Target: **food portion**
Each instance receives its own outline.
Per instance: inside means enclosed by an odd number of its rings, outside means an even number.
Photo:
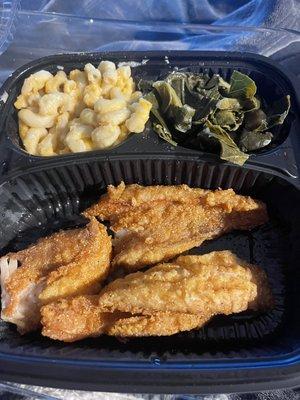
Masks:
[[[149,269],[145,272],[137,272],[120,279],[114,281],[104,288],[100,294],[99,303],[102,310],[112,312],[116,310],[135,314],[150,315],[160,312],[171,312],[187,314],[213,315],[221,313],[226,315],[244,310],[249,308],[256,309],[269,307],[271,298],[270,291],[266,285],[267,280],[265,274],[262,270],[239,259],[229,251],[220,251],[198,256],[181,256],[169,263],[163,263]]]
[[[176,71],[169,74],[165,79],[154,82],[140,81],[139,86],[141,90],[149,93],[144,97],[152,103],[151,116],[153,129],[160,137],[174,145],[179,144],[186,147],[219,154],[221,159],[241,165],[249,158],[249,152],[263,148],[271,143],[273,136],[271,130],[274,126],[283,124],[290,108],[290,95],[286,96],[277,100],[271,104],[267,104],[264,98],[258,96],[256,83],[248,76],[238,71],[233,71],[229,83],[217,74],[211,76],[206,74]]]
[[[8,254],[0,258],[2,311],[1,318],[16,325],[21,335],[41,328],[43,335],[54,339],[71,342],[89,337],[97,337],[103,334],[120,337],[165,336],[202,327],[214,316],[220,314],[228,315],[246,310],[265,311],[273,307],[273,298],[265,272],[257,266],[251,265],[237,257],[229,251],[216,251],[200,256],[187,255],[176,257],[181,253],[234,229],[249,230],[268,221],[266,206],[261,202],[250,197],[235,194],[232,189],[215,191],[191,188],[186,185],[172,186],[142,186],[135,184],[126,186],[123,182],[117,186],[109,186],[107,194],[103,195],[98,202],[83,213],[90,220],[85,227],[62,231],[41,239],[25,250]],[[107,222],[114,238],[109,235],[106,228],[95,217]],[[128,273],[143,268],[143,272]]]
[[[97,337],[103,334],[107,334],[111,336],[124,337],[163,336],[169,336],[184,331],[188,331],[202,326],[209,321],[210,317],[193,314],[188,314],[168,312],[161,312],[150,315],[143,315],[133,316],[132,314],[115,311],[113,312],[103,312],[99,303],[99,296],[82,296],[71,299],[58,301],[42,307],[42,334],[53,339],[60,340],[66,342],[72,342],[90,337]]]
[[[65,298],[71,296],[88,293],[89,294],[98,293],[104,280],[108,275],[110,264],[112,248],[111,238],[107,233],[106,227],[94,219],[92,219],[85,229],[89,230],[89,237],[85,244],[81,249],[77,257],[70,262],[63,265],[60,268],[53,271],[48,275],[45,286],[39,297],[42,304],[46,304],[60,298]]]
[[[268,220],[267,210],[263,203],[246,196],[236,195],[232,189],[214,191],[190,188],[186,185],[172,186],[152,186],[144,187],[136,184],[127,186],[123,183],[116,187],[108,186],[108,193],[102,196],[99,202],[83,212],[86,217],[97,217],[103,221],[109,221],[111,228],[115,234],[113,241],[114,248],[112,265],[114,268],[121,267],[129,271],[133,271],[159,262],[168,260],[194,247],[201,245],[205,240],[209,240],[236,229],[243,230],[249,230],[264,223]]]
[[[126,139],[130,133],[142,133],[149,116],[152,104],[143,98],[141,92],[135,90],[135,84],[131,75],[131,70],[129,66],[120,66],[118,69],[112,61],[101,61],[97,68],[89,63],[84,66],[84,70],[74,69],[68,74],[61,70],[54,74],[44,70],[39,71],[26,78],[22,87],[21,92],[14,105],[18,109],[19,127],[19,133],[24,146],[28,153],[42,156],[51,156],[100,149],[106,149],[116,145]]]
[[[228,315],[249,309],[254,310],[267,310],[273,306],[273,298],[266,275],[260,268],[244,262],[228,251],[219,251],[200,256],[182,256],[169,263],[163,263],[149,269],[145,272],[138,272],[116,280],[104,287],[99,296],[82,296],[78,298],[67,300],[62,300],[43,307],[41,312],[42,316],[43,334],[52,338],[67,341],[72,341],[102,333],[124,337],[160,335],[168,335],[202,326],[215,315],[220,314]]]
[[[180,332],[189,331],[194,329],[203,327],[210,320],[210,316],[206,315],[204,316],[196,314],[190,314],[167,312],[162,312],[160,313],[156,313],[152,315],[142,315],[119,318],[107,327],[105,333],[111,336],[124,337],[137,337],[160,336],[170,336]]]
[[[102,312],[98,306],[99,300],[99,295],[84,296],[80,296],[68,299],[63,299],[59,301],[43,306],[41,310],[42,318],[42,335],[67,342],[71,342],[83,339],[89,337],[97,337],[104,333],[110,325],[114,323],[119,317],[121,318],[125,315],[122,313],[108,313]]]
[[[19,332],[24,333],[37,329],[40,324],[40,310],[41,304],[46,304],[55,300],[76,295],[98,293],[102,282],[107,276],[110,264],[111,248],[111,238],[107,235],[106,228],[93,218],[85,228],[61,231],[38,241],[35,245],[16,253],[10,253],[0,259],[1,274],[2,308],[1,319],[16,324]]]
[[[82,70],[76,69],[67,73],[60,69],[55,75],[45,70],[37,71],[25,79],[19,96],[14,104],[18,112],[20,137],[27,152],[34,155],[48,156],[110,148],[125,140],[130,133],[142,133],[151,111],[152,127],[157,134],[169,143],[207,152],[219,154],[221,159],[241,165],[247,160],[250,152],[267,147],[274,138],[274,127],[283,124],[290,110],[290,99],[289,95],[269,101],[270,93],[261,93],[254,80],[247,75],[234,69],[229,80],[225,80],[218,74],[194,73],[175,70],[162,80],[149,81],[140,78],[137,91],[129,65],[121,65],[117,68],[112,61],[101,61],[97,67],[88,62]]]

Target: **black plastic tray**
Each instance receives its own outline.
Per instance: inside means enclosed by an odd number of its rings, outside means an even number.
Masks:
[[[0,374],[2,379],[52,386],[107,391],[162,393],[217,393],[273,389],[300,386],[300,299],[298,292],[300,273],[298,268],[300,252],[300,188],[297,163],[293,161],[299,145],[296,136],[299,119],[297,112],[296,88],[286,76],[265,58],[254,56],[223,53],[157,53],[102,54],[64,55],[40,60],[33,66],[17,72],[5,86],[9,94],[1,124],[1,146],[6,155],[0,183],[0,214],[1,218],[0,241],[1,253],[22,248],[38,238],[63,227],[76,226],[83,222],[77,215],[100,196],[108,184],[117,184],[122,180],[146,185],[186,183],[191,186],[213,189],[231,187],[239,193],[251,195],[266,202],[271,218],[270,223],[249,233],[236,232],[206,243],[192,252],[206,252],[216,249],[230,249],[247,260],[258,264],[267,271],[275,297],[276,306],[273,311],[263,314],[244,313],[237,316],[216,318],[201,330],[179,334],[168,338],[135,339],[123,344],[113,338],[103,337],[71,344],[64,344],[41,337],[38,333],[21,337],[11,325],[0,322]],[[38,69],[63,65],[67,68],[79,67],[89,61],[98,62],[101,58],[121,61],[125,59],[137,61],[148,58],[148,63],[134,70],[136,74],[145,72],[148,77],[152,71],[197,64],[200,69],[204,67],[219,73],[237,68],[246,71],[267,71],[281,91],[292,95],[294,117],[287,137],[280,143],[273,149],[255,156],[243,168],[219,161],[216,156],[177,147],[173,148],[159,139],[149,130],[147,135],[136,135],[117,148],[104,153],[100,151],[49,158],[33,157],[26,154],[20,147],[14,130],[16,121],[11,105],[20,88],[23,78]],[[168,54],[170,65],[164,62]]]
[[[300,151],[300,145],[299,132],[300,128],[299,113],[299,102],[300,85],[296,78],[273,61],[265,57],[246,53],[212,52],[187,52],[177,51],[165,52],[157,51],[155,52],[125,52],[67,54],[45,57],[27,64],[15,71],[2,87],[0,95],[5,92],[9,95],[5,103],[0,103],[0,132],[4,133],[0,139],[0,151],[6,153],[5,161],[0,167],[0,175],[6,175],[13,170],[22,170],[34,165],[40,166],[48,163],[52,165],[69,160],[75,162],[86,157],[87,153],[73,154],[54,157],[47,157],[31,156],[23,150],[18,133],[17,112],[12,105],[21,89],[24,79],[42,68],[56,73],[62,65],[67,73],[74,68],[82,68],[88,62],[98,64],[101,59],[108,59],[115,62],[134,61],[142,64],[131,69],[137,82],[140,78],[153,79],[163,77],[175,68],[198,72],[217,73],[228,79],[234,69],[250,75],[257,82],[260,95],[270,102],[286,94],[290,94],[292,105],[290,113],[284,124],[274,130],[275,138],[271,144],[264,149],[252,154],[248,164],[273,170],[290,177],[298,177],[299,161],[296,156]],[[116,147],[109,150],[92,151],[91,154],[104,159],[108,157],[137,155],[144,156],[150,155],[176,157],[191,157],[204,159],[213,162],[221,162],[217,155],[189,149],[179,146],[174,147],[161,139],[153,132],[148,123],[148,127],[144,133],[130,136],[125,142]]]
[[[291,385],[292,371],[298,371],[293,379],[299,378],[300,366],[300,316],[297,311],[300,301],[298,294],[299,276],[298,262],[300,254],[300,229],[299,190],[286,180],[273,175],[246,168],[208,164],[200,161],[146,159],[108,161],[103,163],[92,158],[80,163],[29,171],[2,184],[0,188],[0,207],[2,218],[0,244],[3,251],[20,249],[37,238],[62,227],[82,223],[76,216],[100,194],[109,183],[115,184],[123,180],[127,183],[137,182],[143,184],[173,184],[186,183],[192,186],[207,188],[232,187],[239,193],[248,194],[266,201],[271,217],[271,223],[248,234],[236,232],[210,242],[200,248],[201,252],[217,249],[229,248],[247,260],[257,263],[266,269],[270,279],[276,302],[274,311],[260,315],[245,313],[238,316],[217,318],[203,329],[166,338],[156,338],[132,340],[124,344],[113,338],[100,338],[72,344],[64,344],[41,337],[39,333],[21,337],[11,325],[2,322],[0,340],[0,372],[3,378],[59,386],[89,389],[164,393],[169,392],[193,393],[250,390],[253,382],[257,382],[256,390]],[[215,375],[213,388],[208,382]],[[22,376],[26,365],[26,378]]]

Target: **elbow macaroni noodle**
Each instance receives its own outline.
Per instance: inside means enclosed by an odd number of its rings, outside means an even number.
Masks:
[[[135,86],[129,65],[116,68],[115,63],[108,61],[101,61],[97,68],[90,63],[86,64],[83,71],[73,69],[68,75],[63,71],[59,71],[54,75],[44,69],[29,76],[24,82],[21,92],[14,105],[18,109],[19,127],[19,134],[28,153],[35,155],[48,156],[101,149],[105,149],[120,143],[126,139],[130,133],[141,133],[144,129],[150,113],[151,103],[142,98],[141,92],[135,90]]]

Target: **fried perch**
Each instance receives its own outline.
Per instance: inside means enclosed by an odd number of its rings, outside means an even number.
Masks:
[[[90,237],[91,239],[73,261],[68,264],[62,266],[58,269],[51,272],[47,278],[45,287],[39,296],[39,298],[43,304],[46,304],[59,299],[82,294],[92,294],[99,293],[103,281],[107,276],[109,269],[112,246],[111,239],[108,235],[105,226],[99,223],[94,219],[90,224]]]
[[[138,272],[117,280],[113,282],[103,289],[99,296],[83,296],[73,299],[64,300],[44,306],[41,311],[42,315],[43,335],[65,341],[73,341],[103,333],[123,337],[152,336],[162,336],[171,335],[181,331],[194,329],[202,326],[213,316],[217,314],[230,314],[240,312],[248,309],[263,310],[273,307],[273,299],[266,275],[260,268],[240,260],[229,251],[213,252],[203,256],[182,256],[171,263],[160,264],[144,272]]]
[[[202,327],[210,318],[210,316],[202,316],[194,314],[188,314],[167,312],[150,315],[143,315],[117,319],[114,323],[108,326],[105,333],[112,336],[123,337],[135,337],[158,336],[169,336],[184,331],[188,331],[193,329]]]
[[[102,312],[99,306],[98,296],[80,296],[69,299],[65,299],[43,306],[41,310],[42,320],[42,334],[53,339],[60,340],[66,342],[72,342],[90,337],[96,337],[105,334],[121,337],[156,336],[168,336],[183,331],[189,330],[203,326],[210,318],[194,314],[168,313],[160,313],[144,316],[145,315],[133,316],[130,314],[116,311],[112,313],[106,312]]]
[[[118,187],[108,186],[108,193],[101,197],[99,202],[85,211],[84,215],[88,217],[96,216],[103,220],[110,220],[112,229],[116,235],[113,243],[114,247],[113,267],[121,266],[130,271],[137,270],[145,266],[168,260],[181,253],[201,244],[203,241],[214,238],[235,229],[248,230],[266,222],[268,218],[265,205],[261,202],[245,196],[236,195],[232,189],[212,191],[200,189],[191,189],[187,185],[173,186],[153,186],[145,187],[137,185],[126,186],[122,182]]]
[[[98,305],[98,296],[79,296],[75,298],[61,300],[57,302],[49,304],[41,308],[43,330],[42,334],[56,340],[60,340],[66,342],[71,342],[90,337],[96,337],[105,334],[121,337],[156,336],[166,336],[200,327],[206,323],[209,317],[205,318],[199,315],[174,313],[159,313],[149,316],[131,316],[130,314],[117,312],[111,313],[102,312]]]
[[[164,201],[184,202],[192,199],[196,200],[201,196],[209,192],[208,190],[198,189],[190,189],[187,185],[171,186],[142,186],[137,184],[127,185],[127,186],[122,182],[117,186],[115,187],[109,184],[107,192],[100,199],[100,201],[89,208],[84,213],[84,215],[89,218],[96,216],[103,220],[109,220],[114,224],[118,223],[119,218],[126,215],[126,212],[129,212],[139,207],[144,208],[149,208],[153,202]]]
[[[20,333],[24,333],[38,328],[40,323],[40,302],[39,297],[45,288],[49,276],[49,287],[50,292],[46,291],[43,298],[44,302],[53,297],[57,298],[60,293],[71,294],[71,287],[75,288],[73,294],[81,291],[83,282],[86,286],[87,280],[80,281],[75,285],[75,279],[81,276],[77,271],[83,261],[81,254],[88,255],[87,249],[94,246],[96,240],[100,249],[102,240],[106,241],[102,251],[109,257],[111,245],[104,227],[93,218],[90,223],[84,228],[62,231],[41,239],[34,245],[25,250],[8,254],[0,259],[1,273],[2,303],[2,311],[1,316],[3,320],[16,324]],[[106,265],[103,261],[101,275],[109,268],[109,260]],[[96,283],[91,273],[88,278],[92,286]],[[58,270],[62,268],[62,273],[51,275],[53,271]],[[85,258],[85,269],[88,269],[89,259]],[[76,267],[75,260],[80,261],[80,265]],[[92,260],[94,263],[94,255],[90,255]],[[65,267],[71,263],[72,268]],[[70,276],[73,270],[73,278]],[[16,268],[18,263],[20,267]]]
[[[104,333],[106,329],[106,326],[111,324],[121,316],[127,315],[122,313],[103,313],[98,306],[98,296],[94,295],[89,295],[67,299],[63,299],[59,301],[46,305],[41,308],[41,313],[42,317],[41,321],[43,327],[42,334],[51,338],[67,342],[71,342],[90,337],[96,337]]]
[[[111,283],[102,290],[99,297],[99,305],[102,311],[114,312],[116,310],[133,314],[152,315],[156,313],[165,312],[204,315],[230,314],[243,311],[249,308],[255,310],[268,308],[272,306],[272,295],[265,272],[258,267],[241,260],[229,251],[212,252],[202,256],[180,256],[171,263],[160,264],[144,272],[137,272],[116,280]]]
[[[167,313],[159,313],[152,315],[145,315],[133,316],[127,313],[117,312],[110,313],[101,311],[98,305],[98,296],[81,296],[69,299],[65,299],[43,306],[41,310],[43,327],[42,334],[56,340],[61,340],[65,342],[72,342],[90,337],[96,337],[102,334],[107,334],[111,336],[125,337],[160,336],[169,336],[180,332],[202,327],[210,318],[210,316],[205,317],[195,314]]]

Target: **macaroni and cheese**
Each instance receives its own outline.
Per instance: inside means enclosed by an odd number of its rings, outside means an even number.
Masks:
[[[144,129],[150,113],[151,103],[142,98],[141,92],[135,90],[135,84],[131,75],[131,70],[129,66],[121,66],[117,69],[113,62],[102,60],[97,68],[90,63],[86,64],[83,71],[76,69],[67,74],[61,70],[54,75],[44,69],[29,76],[24,82],[21,92],[14,105],[18,109],[19,127],[19,132],[25,148],[29,153],[34,155],[49,156],[100,149],[106,149],[123,141],[131,133],[141,133]]]

